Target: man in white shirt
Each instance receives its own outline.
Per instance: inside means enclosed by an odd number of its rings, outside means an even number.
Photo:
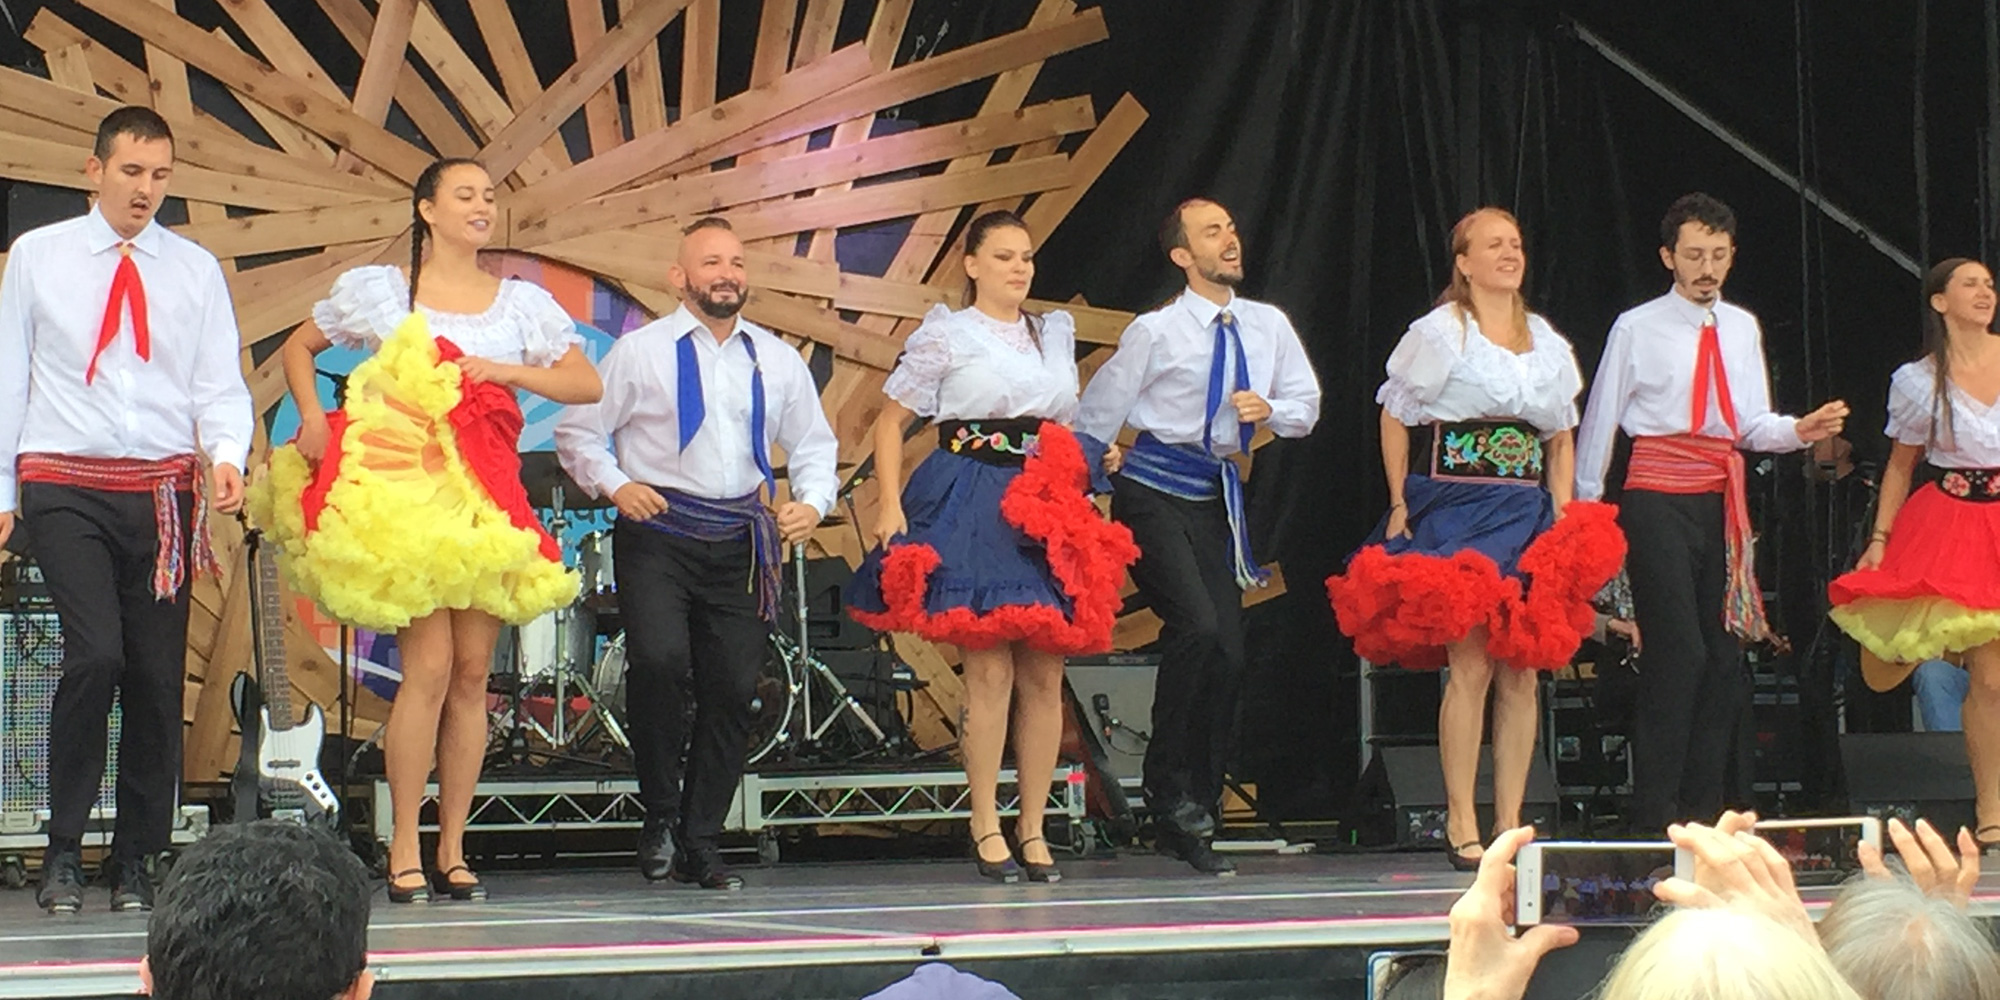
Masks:
[[[1736,220],[1728,206],[1702,193],[1676,200],[1662,222],[1660,259],[1675,278],[1671,292],[1621,314],[1610,332],[1577,438],[1576,497],[1590,501],[1603,496],[1616,435],[1621,429],[1634,440],[1618,518],[1630,544],[1627,565],[1643,650],[1633,739],[1633,829],[1657,832],[1673,821],[1714,816],[1724,804],[1729,760],[1748,695],[1741,668],[1741,640],[1760,641],[1771,637],[1754,575],[1741,450],[1792,452],[1840,432],[1848,407],[1836,400],[1800,418],[1772,412],[1760,328],[1753,314],[1719,298],[1734,257]]]
[[[239,363],[240,339],[222,270],[212,254],[154,223],[174,167],[173,140],[166,122],[149,108],[125,106],[103,119],[85,172],[96,189],[96,205],[83,216],[33,230],[15,241],[0,286],[0,542],[27,528],[62,627],[64,666],[50,716],[49,785],[52,816],[38,902],[51,912],[76,912],[82,903],[80,837],[99,794],[114,689],[122,712],[114,847],[106,868],[114,910],[148,911],[154,898],[145,860],[168,847],[180,781],[183,683],[190,575],[216,569],[207,534],[206,509],[233,513],[240,505],[254,415]]]
[[[1245,656],[1241,611],[1242,590],[1262,584],[1265,574],[1250,554],[1235,456],[1248,454],[1250,437],[1260,423],[1282,437],[1304,437],[1319,419],[1320,387],[1297,334],[1281,309],[1234,295],[1243,277],[1241,241],[1226,208],[1205,198],[1178,205],[1161,226],[1160,247],[1186,277],[1186,289],[1171,304],[1136,317],[1082,394],[1076,430],[1111,443],[1127,425],[1139,432],[1115,483],[1111,514],[1130,528],[1142,552],[1131,572],[1134,584],[1163,622],[1151,735],[1144,767],[1145,801],[1160,827],[1159,847],[1206,874],[1230,874],[1234,866],[1211,849]]]
[[[813,377],[796,349],[738,316],[748,289],[743,247],[724,219],[710,217],[689,226],[668,277],[684,303],[677,311],[622,336],[599,364],[605,392],[599,403],[567,409],[554,434],[562,466],[588,493],[612,499],[621,514],[614,529],[616,586],[626,637],[630,730],[646,818],[638,848],[639,869],[650,882],[673,878],[715,889],[739,889],[742,881],[721,862],[716,842],[746,761],[752,701],[777,600],[780,542],[801,543],[835,502],[837,442],[825,417]],[[761,491],[777,492],[769,455],[774,444],[786,453],[792,499],[771,512]],[[692,743],[686,719],[690,699],[694,704]]]

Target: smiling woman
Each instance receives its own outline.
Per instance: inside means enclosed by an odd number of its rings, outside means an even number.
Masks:
[[[363,267],[344,274],[284,350],[285,373],[302,420],[298,441],[273,453],[270,471],[252,499],[283,550],[289,579],[338,620],[397,634],[403,677],[388,723],[385,754],[394,811],[389,898],[410,903],[436,892],[462,899],[483,897],[484,888],[464,864],[462,835],[486,740],[485,680],[502,622],[524,622],[572,601],[578,577],[563,567],[557,542],[543,531],[521,485],[517,450],[523,419],[513,391],[519,388],[561,403],[592,403],[602,391],[597,375],[580,349],[574,322],[545,290],[525,281],[503,281],[479,268],[476,253],[490,241],[495,206],[493,180],[476,160],[436,161],[418,177],[413,190],[412,261],[407,275],[393,267]],[[376,351],[350,375],[347,405],[331,415],[318,404],[313,358],[335,342]],[[417,809],[434,757],[440,786],[440,834],[436,866],[427,886],[417,840]]]

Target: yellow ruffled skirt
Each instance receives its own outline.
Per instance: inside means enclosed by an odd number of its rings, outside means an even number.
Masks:
[[[511,624],[524,623],[574,601],[580,578],[561,564],[559,547],[541,528],[520,485],[517,445],[523,419],[510,389],[466,380],[452,360],[461,355],[454,344],[430,336],[423,315],[413,312],[374,354],[351,372],[345,408],[328,416],[334,432],[321,465],[315,468],[290,444],[273,451],[268,470],[249,490],[251,516],[280,547],[286,579],[338,621],[391,633],[440,609],[477,609]]]

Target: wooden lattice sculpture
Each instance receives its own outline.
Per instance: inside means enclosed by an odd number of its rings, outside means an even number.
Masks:
[[[865,41],[835,50],[842,0],[763,0],[749,90],[718,100],[715,74],[722,0],[621,0],[611,24],[600,0],[566,0],[578,60],[545,87],[530,63],[518,23],[506,0],[469,0],[478,38],[455,38],[429,0],[315,0],[362,59],[350,87],[334,80],[267,0],[218,0],[229,22],[206,29],[177,14],[173,0],[78,0],[144,43],[143,67],[44,8],[25,34],[45,54],[49,77],[0,69],[0,177],[79,189],[95,122],[120,103],[151,104],[174,125],[179,141],[174,193],[188,202],[187,234],[224,260],[243,336],[246,370],[260,414],[279,403],[285,389],[276,353],[261,343],[294,330],[340,272],[361,264],[407,258],[409,185],[432,155],[384,126],[393,103],[439,155],[477,155],[506,188],[498,247],[533,253],[601,276],[656,313],[676,305],[664,275],[685,219],[721,210],[752,247],[749,318],[806,344],[826,345],[837,359],[823,398],[849,461],[858,460],[901,340],[928,307],[957,297],[954,232],[969,212],[999,207],[1021,210],[1038,239],[1046,238],[1146,118],[1129,94],[1099,120],[1087,96],[1023,105],[1044,60],[1106,39],[1101,11],[1077,11],[1073,0],[1043,0],[1024,29],[899,66],[893,64],[914,0],[880,0]],[[187,778],[213,781],[233,760],[224,680],[249,665],[248,597],[243,573],[199,586],[190,634]],[[871,137],[875,115],[928,95],[990,79],[984,103],[969,117]],[[907,217],[915,221],[885,274],[854,273],[833,257],[835,230]],[[961,689],[937,652],[909,642],[903,650],[931,680],[916,721],[920,743],[944,741]],[[303,696],[327,705],[339,675],[316,639],[294,623],[294,679]],[[220,82],[264,134],[254,136],[224,124],[245,115],[196,106],[188,76],[195,69]],[[658,35],[678,18],[684,35],[678,115],[669,115]],[[1085,344],[1113,344],[1130,315],[1069,304]],[[556,130],[581,113],[589,154],[576,159]],[[857,557],[851,530],[824,531],[827,550]],[[364,697],[356,732],[371,732],[387,707]],[[831,129],[831,145],[808,151],[808,136]],[[486,53],[493,80],[467,49],[475,44]],[[902,171],[917,176],[857,186]]]

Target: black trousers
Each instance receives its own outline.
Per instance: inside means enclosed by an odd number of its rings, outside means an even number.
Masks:
[[[1112,501],[1112,516],[1131,530],[1141,553],[1131,570],[1133,582],[1163,623],[1158,646],[1161,658],[1153,701],[1151,738],[1145,755],[1143,780],[1146,800],[1156,815],[1186,799],[1214,812],[1220,803],[1225,765],[1240,697],[1245,652],[1241,611],[1242,591],[1234,576],[1230,529],[1222,500],[1189,501],[1119,476]]]
[[[157,600],[151,587],[159,541],[152,493],[117,493],[41,483],[22,484],[20,514],[33,527],[35,552],[63,630],[64,667],[51,708],[49,759],[52,839],[80,839],[98,796],[107,757],[109,715],[115,697],[122,710],[114,835],[115,852],[130,858],[168,848],[182,771],[182,714],[189,602],[186,582],[170,600]],[[190,537],[194,497],[180,497],[183,539]]]
[[[683,848],[715,846],[747,758],[752,703],[765,654],[769,625],[759,615],[757,596],[750,584],[751,544],[748,539],[707,542],[672,535],[620,518],[614,527],[616,585],[627,645],[628,728],[637,767],[641,801],[651,819],[669,824]]]
[[[1679,495],[1628,489],[1621,500],[1618,520],[1629,541],[1628,570],[1643,647],[1639,660],[1638,706],[1633,723],[1633,829],[1658,833],[1670,822],[1688,819],[1712,820],[1726,802],[1726,782],[1750,692],[1743,670],[1741,645],[1723,623],[1727,583],[1727,561],[1723,501],[1719,494]]]

